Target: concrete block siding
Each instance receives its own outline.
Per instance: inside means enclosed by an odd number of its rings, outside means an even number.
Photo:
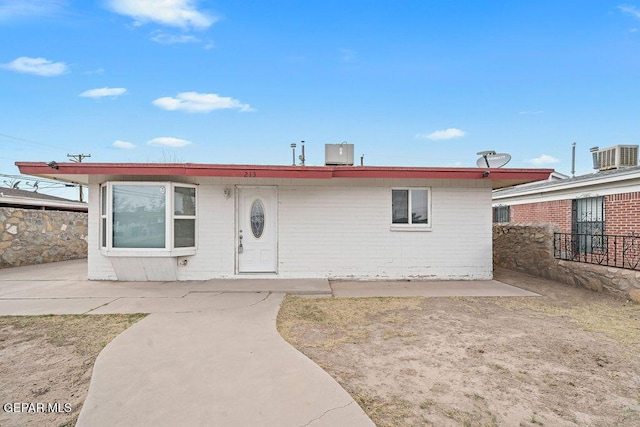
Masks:
[[[245,180],[242,185],[275,185],[278,189],[278,272],[274,275],[263,275],[259,277],[304,278],[395,279],[419,278],[434,279],[492,279],[491,184],[478,180],[402,180],[386,179],[364,180],[319,180],[263,179],[259,181]],[[177,280],[201,280],[213,278],[248,277],[236,274],[236,202],[234,196],[235,181],[230,178],[201,178],[198,183],[198,233],[196,254],[182,258],[147,258],[144,263],[158,263],[158,268],[166,268],[166,262],[174,263]],[[397,231],[391,229],[391,187],[431,187],[431,231]],[[99,247],[98,184],[92,184],[90,193],[89,244],[89,275],[91,279],[118,280],[114,260],[102,255]],[[177,265],[181,259],[187,259],[187,266]],[[231,189],[231,197],[225,197],[225,189]]]

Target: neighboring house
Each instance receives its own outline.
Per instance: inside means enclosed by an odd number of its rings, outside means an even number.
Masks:
[[[552,223],[558,225],[563,233],[586,233],[596,230],[600,233],[611,235],[640,234],[640,169],[637,165],[637,146],[621,146],[625,148],[633,148],[629,157],[622,165],[606,161],[600,164],[595,160],[598,171],[593,173],[564,179],[553,179],[496,190],[493,193],[494,222],[535,223]],[[619,149],[620,145],[593,152],[597,155]]]
[[[497,188],[545,179],[553,172],[549,169],[505,169],[339,166],[270,166],[258,165],[57,163],[54,169],[45,163],[17,162],[21,173],[83,184],[89,186],[89,213],[88,260],[89,278],[109,280],[198,280],[216,278],[318,278],[381,279],[491,279],[492,274],[491,190]]]
[[[88,208],[87,203],[78,202],[63,198],[35,192],[11,188],[0,187],[0,207],[8,207],[29,209],[68,211],[87,212]]]
[[[640,190],[640,169],[638,165],[638,146],[614,146],[601,150],[593,148],[595,173],[557,180],[548,180],[493,191],[493,212],[494,222],[531,223],[552,223],[560,228],[554,239],[554,251],[557,258],[577,260],[598,264],[637,269],[640,265]]]

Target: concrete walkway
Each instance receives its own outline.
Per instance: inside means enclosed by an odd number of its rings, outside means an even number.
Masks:
[[[322,369],[283,340],[276,330],[276,317],[285,293],[294,293],[329,297],[406,296],[532,296],[536,294],[494,281],[474,282],[333,282],[330,288],[328,280],[220,280],[185,282],[121,282],[87,281],[85,260],[0,270],[0,315],[136,313],[152,313],[121,334],[104,348],[96,361],[88,395],[78,420],[80,426],[134,425],[139,426],[211,425],[230,426],[374,426],[371,421],[346,391]]]
[[[111,426],[115,425],[162,426],[374,426],[371,421],[346,391],[318,366],[283,340],[275,329],[276,316],[284,294],[245,293],[241,294],[221,294],[211,299],[208,307],[195,312],[152,314],[121,334],[101,352],[96,362],[89,392],[78,421],[78,426]]]

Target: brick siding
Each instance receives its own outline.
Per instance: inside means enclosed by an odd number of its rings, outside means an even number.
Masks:
[[[606,196],[604,200],[605,233],[611,235],[621,235],[640,234],[640,191]],[[553,201],[510,206],[510,223],[549,223],[558,225],[562,232],[568,233],[572,231],[572,200]]]
[[[605,196],[605,222],[606,234],[619,235],[640,234],[640,192],[634,192]]]
[[[531,203],[519,205],[511,205],[510,210],[511,219],[510,222],[515,223],[551,223],[559,226],[562,232],[570,232],[572,223],[572,204],[571,200],[560,200],[558,201],[553,201],[537,203]]]

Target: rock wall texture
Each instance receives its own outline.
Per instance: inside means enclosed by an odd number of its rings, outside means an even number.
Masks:
[[[536,276],[547,278],[601,292],[607,292],[625,298],[635,299],[640,289],[640,271],[631,270],[563,260],[554,259],[553,238],[554,232],[560,232],[558,225],[537,223],[531,224],[499,223],[493,225],[493,257],[494,267],[502,267],[520,271]]]
[[[36,210],[0,207],[0,223],[3,227],[0,231],[0,268],[28,265],[84,258],[87,257],[87,213],[46,210]]]

